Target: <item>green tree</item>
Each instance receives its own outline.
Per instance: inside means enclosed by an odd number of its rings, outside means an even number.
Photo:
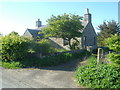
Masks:
[[[22,58],[26,55],[28,49],[27,44],[28,46],[28,41],[21,36],[12,34],[10,35],[4,36],[2,39],[2,61],[15,61]]]
[[[100,30],[100,32],[98,34],[98,45],[101,46],[105,46],[105,44],[104,40],[108,38],[108,37],[112,37],[110,36],[118,33],[120,33],[120,27],[116,21],[112,20],[113,21],[109,21],[105,22],[107,21],[102,22],[104,23],[98,26],[98,30]]]
[[[0,60],[2,55],[1,52],[2,54],[2,37],[3,37],[1,33],[0,36]]]
[[[13,31],[8,35],[19,35],[17,32]]]
[[[114,53],[110,53],[108,56],[113,63],[120,65],[120,36],[116,34],[114,35],[113,35],[105,40],[107,46],[111,49],[117,52]]]
[[[74,46],[71,42],[72,39],[76,40],[76,37],[79,37],[83,34],[79,31],[82,30],[83,27],[81,21],[79,21],[83,18],[78,15],[70,14],[70,15],[65,13],[62,15],[54,16],[53,14],[51,18],[47,20],[48,23],[46,28],[43,29],[43,34],[44,32],[45,37],[54,37],[61,38],[66,40],[66,39],[68,40],[70,49],[72,49],[72,46]]]

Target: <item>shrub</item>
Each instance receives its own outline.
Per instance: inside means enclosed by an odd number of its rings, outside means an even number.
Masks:
[[[108,59],[109,57],[111,62],[112,60],[113,64],[120,65],[120,54],[113,53],[109,53],[111,54],[108,54]]]
[[[69,61],[84,57],[86,54],[78,53],[72,53],[74,54],[70,53],[63,53],[58,55],[52,56],[48,56],[44,58],[40,58],[42,59],[34,57],[30,58],[32,57],[26,58],[23,60],[22,60],[21,64],[22,63],[24,67],[39,67],[52,66],[59,65],[63,63],[65,63]]]
[[[111,49],[120,53],[120,36],[116,34],[114,35],[109,38],[105,40],[106,45]]]
[[[23,67],[21,63],[20,62],[16,62],[12,61],[13,62],[3,62],[1,63],[0,61],[1,65],[1,66],[5,67],[3,68],[15,69]]]
[[[2,50],[2,35],[0,35],[0,60],[1,58],[2,54],[1,56]]]
[[[84,52],[70,53],[62,53],[58,55],[52,56],[47,56],[43,58],[38,58],[35,56],[28,56],[30,57],[27,56],[23,58],[23,59],[18,62],[20,63],[17,63],[18,61],[15,63],[14,61],[8,62],[3,62],[3,65],[1,66],[8,68],[22,68],[33,67],[40,68],[38,67],[52,66],[59,65],[63,63],[65,63],[72,60],[78,59],[78,58],[82,60],[83,57],[90,55],[90,53],[86,51],[82,51]]]
[[[97,64],[97,60],[95,56],[91,56],[91,58],[90,56],[88,60],[87,60],[89,64],[96,65]]]
[[[115,53],[110,53],[108,56],[108,57],[114,64],[119,65],[120,65],[120,36],[116,34],[117,35],[114,35],[111,37],[107,39],[106,40],[106,45],[111,49],[115,51],[117,52]]]
[[[29,46],[28,53],[41,53],[42,55],[46,55],[50,53],[60,52],[67,51],[66,49],[60,49],[53,47],[50,41],[46,39],[41,39],[43,40],[37,41],[32,40],[29,42]]]
[[[26,40],[22,37],[18,35],[12,35],[14,34],[10,35],[9,35],[2,38],[2,61],[14,61],[22,58],[26,55],[28,47],[27,49],[28,42],[26,41],[28,40]]]
[[[51,44],[48,40],[44,39],[42,39],[42,40],[34,43],[35,45],[34,49],[36,53],[42,53],[40,54],[45,55],[49,53],[52,53],[53,51]]]
[[[53,48],[54,50],[52,51],[56,52],[60,52],[69,51],[65,49]]]
[[[90,64],[79,67],[76,71],[76,76],[78,83],[89,88],[119,88],[120,86],[120,68],[116,66],[107,64],[104,64],[96,65],[94,61],[97,61],[94,59],[93,61],[91,58]]]
[[[89,53],[85,51],[81,53],[62,53],[58,55],[53,56],[49,56],[42,58],[38,58],[34,56],[25,57],[25,58],[20,61],[19,60],[19,64],[12,61],[13,62],[2,62],[5,63],[1,66],[8,68],[22,68],[33,67],[37,68],[41,67],[50,66],[61,65],[59,64],[65,63],[72,60],[78,59],[78,58],[82,60],[82,58],[86,56],[86,55]]]

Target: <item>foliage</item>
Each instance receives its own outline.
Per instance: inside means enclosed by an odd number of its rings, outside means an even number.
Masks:
[[[54,50],[53,49],[54,53],[56,52],[60,52],[69,51],[65,49],[53,48]]]
[[[113,64],[120,65],[120,53],[118,54],[114,53],[110,53],[109,55],[108,53],[108,58],[111,59],[109,60],[113,62]]]
[[[97,63],[96,57],[95,56],[91,56],[91,58],[90,56],[88,60],[87,60],[89,64],[94,65],[98,64]]]
[[[46,39],[41,39],[43,40],[37,41],[31,40],[29,43],[29,48],[28,52],[31,53],[39,53],[43,55],[44,55],[55,52],[55,51],[52,46],[50,41]]]
[[[2,61],[14,61],[18,59],[20,59],[24,57],[26,55],[27,51],[28,47],[27,49],[28,41],[26,40],[21,36],[16,35],[12,34],[11,35],[5,36],[2,38]]]
[[[108,64],[102,64],[98,65],[94,64],[97,62],[93,62],[97,59],[92,60],[92,64],[91,62],[90,64],[79,67],[76,71],[76,76],[78,83],[89,88],[119,88],[120,86],[120,68],[116,66]]]
[[[76,39],[78,38],[73,38],[73,41],[70,43],[72,43],[70,48],[71,50],[75,50],[76,48],[76,50],[80,49],[80,41]]]
[[[15,69],[23,67],[21,63],[19,62],[13,62],[15,61],[10,62],[6,62],[2,61],[4,62],[0,62],[0,66],[5,67],[3,68]]]
[[[30,40],[28,47],[29,49],[28,48],[28,53],[41,53],[42,55],[46,55],[52,53],[60,52],[67,51],[66,49],[59,49],[53,46],[51,42],[47,39],[42,39],[39,41]]]
[[[2,47],[2,37],[4,36],[0,35],[0,59],[1,59]]]
[[[106,40],[106,45],[111,49],[115,51],[117,52],[110,53],[108,56],[108,57],[110,60],[111,61],[116,64],[120,65],[120,36],[116,34],[115,35],[111,35],[113,36],[107,39]]]
[[[17,32],[13,31],[8,35],[19,35]]]
[[[80,59],[86,56],[87,55],[89,55],[89,52],[85,51],[81,53],[62,53],[58,55],[53,56],[49,56],[42,58],[38,58],[34,56],[25,57],[23,60],[19,61],[20,65],[21,66],[19,67],[19,65],[16,65],[16,67],[13,67],[13,68],[21,68],[22,66],[22,68],[33,67],[38,68],[48,66],[52,66],[59,65],[63,63],[65,63],[69,61],[74,60],[79,58]],[[4,68],[4,66],[7,68],[9,68],[9,67],[6,67],[6,66],[7,65],[3,65]],[[11,64],[9,61],[8,64],[10,63]],[[10,67],[11,69],[12,67]]]
[[[72,49],[71,39],[77,40],[76,39],[76,37],[80,37],[81,35],[80,29],[81,31],[83,27],[80,20],[83,19],[78,15],[70,14],[70,15],[65,13],[62,15],[54,16],[53,14],[52,17],[46,21],[48,22],[47,27],[42,30],[46,38],[47,37],[53,37],[62,38],[66,40],[67,39],[69,43],[70,49]]]
[[[112,37],[110,36],[118,33],[120,33],[120,26],[115,22],[117,21],[111,20],[113,21],[109,21],[105,22],[107,21],[102,22],[104,23],[98,26],[98,30],[100,30],[100,33],[98,33],[98,45],[101,46],[105,46],[105,41],[103,41],[109,37]]]
[[[51,43],[47,40],[44,39],[38,42],[36,42],[36,46],[35,51],[39,53],[45,54],[50,53],[51,49]]]
[[[24,67],[36,67],[36,68],[48,66],[52,66],[59,65],[63,63],[65,63],[69,61],[74,60],[76,59],[86,57],[84,56],[89,55],[89,53],[85,51],[83,52],[85,53],[62,53],[58,55],[53,56],[49,56],[42,58],[38,58],[34,57],[30,58],[32,57],[24,58],[26,59],[22,60],[22,62],[21,62]]]
[[[118,52],[120,52],[120,36],[116,34],[114,35],[113,35],[109,38],[105,40],[107,47],[109,47],[109,48]]]

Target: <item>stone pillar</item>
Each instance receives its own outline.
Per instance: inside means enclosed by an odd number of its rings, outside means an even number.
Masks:
[[[102,62],[103,50],[102,48],[98,48],[97,60],[97,64],[101,64]]]

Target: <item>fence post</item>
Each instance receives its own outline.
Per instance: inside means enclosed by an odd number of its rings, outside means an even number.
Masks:
[[[98,48],[97,59],[97,64],[101,64],[102,62],[103,50],[102,48]]]

